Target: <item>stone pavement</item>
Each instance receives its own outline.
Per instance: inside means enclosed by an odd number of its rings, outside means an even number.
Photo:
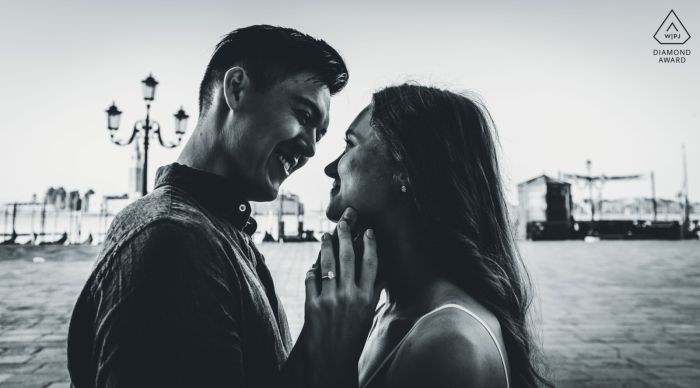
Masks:
[[[673,242],[653,241],[628,242],[614,241],[591,244],[571,242],[523,242],[520,247],[539,291],[536,303],[541,313],[539,326],[546,356],[559,387],[700,387],[700,328],[697,323],[700,317],[700,241]],[[72,307],[91,269],[91,258],[96,257],[97,247],[0,247],[0,387],[68,387],[68,376],[65,367],[65,338]],[[315,243],[297,244],[270,244],[261,245],[287,313],[293,335],[297,336],[303,322],[304,274],[316,258],[319,245]],[[44,263],[31,262],[37,256],[45,257]]]
[[[69,388],[65,348],[69,321],[73,306],[91,270],[92,260],[100,247],[17,247],[0,247],[0,387],[36,387]],[[33,257],[45,258],[45,263],[33,263]]]
[[[582,242],[521,242],[521,249],[539,289],[544,347],[560,387],[700,387],[700,241],[605,241],[589,244]]]

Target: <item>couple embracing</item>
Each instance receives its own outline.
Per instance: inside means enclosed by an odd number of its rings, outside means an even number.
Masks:
[[[326,217],[339,223],[333,235],[324,234],[318,259],[306,276],[305,322],[298,340],[293,345],[285,313],[264,260],[251,238],[256,228],[249,201],[272,201],[283,181],[311,158],[328,128],[331,97],[346,86],[349,73],[341,56],[329,44],[292,29],[260,25],[234,30],[217,45],[200,86],[200,113],[197,127],[176,163],[159,168],[154,191],[126,208],[115,218],[91,274],[75,306],[69,330],[68,367],[74,387],[530,387],[550,384],[541,374],[528,319],[530,298],[527,277],[511,233],[497,158],[496,134],[487,109],[468,96],[414,84],[387,87],[377,92],[345,132],[346,149],[324,172],[334,180]],[[386,302],[377,307],[380,291],[386,292]]]

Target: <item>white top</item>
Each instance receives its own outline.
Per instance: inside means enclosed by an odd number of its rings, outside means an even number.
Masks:
[[[364,385],[364,388],[368,386],[379,372],[383,369],[385,365],[394,355],[405,341],[421,320],[430,315],[446,308],[456,308],[463,311],[471,316],[481,323],[491,337],[495,344],[501,358],[504,370],[504,374],[506,379],[506,387],[510,388],[505,359],[499,344],[494,334],[485,322],[471,311],[459,305],[453,304],[446,304],[439,307],[419,318],[410,330],[392,351],[382,362],[372,375],[368,378]]]

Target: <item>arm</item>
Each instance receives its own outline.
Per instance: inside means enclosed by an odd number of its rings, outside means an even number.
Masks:
[[[303,388],[309,386],[309,367],[303,344],[306,342],[307,332],[306,326],[304,326],[282,370],[282,386],[286,388]]]
[[[240,291],[229,287],[225,278],[225,270],[201,236],[173,222],[158,221],[140,232],[117,252],[100,287],[96,325],[95,356],[98,366],[97,387],[144,387],[148,386],[189,387],[244,387],[245,381],[238,325],[241,316]]]
[[[349,222],[342,219],[337,228],[339,244],[337,260],[330,234],[323,234],[320,261],[321,277],[332,272],[336,274],[335,278],[318,279],[318,271],[314,268],[307,272],[306,281],[305,323],[306,335],[302,344],[307,364],[307,380],[311,386],[324,387],[358,387],[358,362],[373,320],[374,310],[380,293],[374,288],[378,263],[376,251],[376,241],[373,231],[369,230],[360,237],[364,248],[359,272],[356,277],[356,262],[360,259],[354,250]]]
[[[283,387],[358,387],[358,362],[374,316],[374,310],[380,293],[375,284],[377,265],[376,245],[373,233],[361,233],[353,243],[354,231],[358,225],[356,212],[348,207],[333,235],[324,234],[322,238],[322,248],[316,263],[306,275],[305,322],[299,337],[283,369]],[[336,273],[336,279],[321,279],[329,271]]]

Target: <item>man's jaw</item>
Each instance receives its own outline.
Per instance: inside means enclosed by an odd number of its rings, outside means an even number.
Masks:
[[[273,190],[275,198],[279,193],[279,188],[283,183],[294,171],[300,167],[299,162],[299,157],[293,157],[288,153],[279,149],[274,149],[268,159],[266,170],[269,190]]]

